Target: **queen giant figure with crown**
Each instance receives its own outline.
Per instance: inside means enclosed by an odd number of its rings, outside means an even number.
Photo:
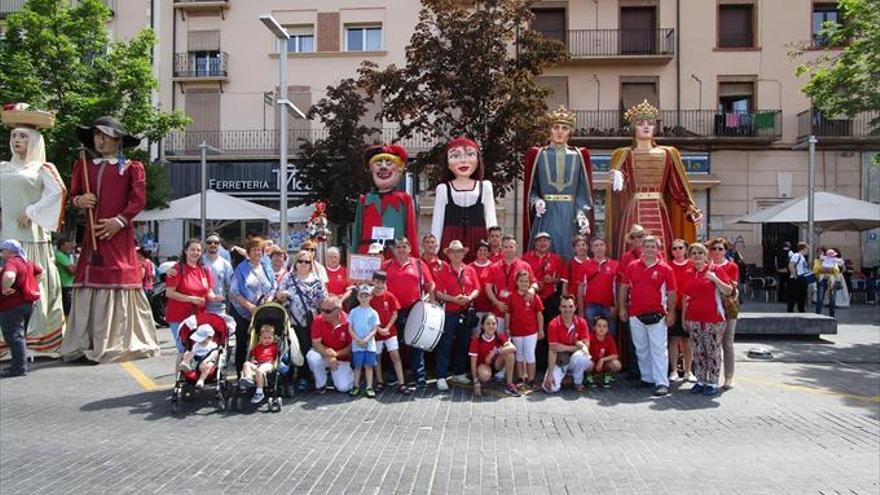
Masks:
[[[655,131],[660,115],[659,109],[644,101],[626,111],[625,118],[634,131],[634,142],[632,146],[616,149],[612,155],[610,166],[612,193],[606,198],[606,238],[610,244],[612,256],[619,256],[626,250],[626,235],[634,224],[641,225],[646,231],[662,240],[664,249],[668,249],[674,239],[681,238],[690,243],[696,241],[696,231],[703,222],[703,215],[694,202],[688,178],[679,152],[675,147],[657,145],[654,139]]]

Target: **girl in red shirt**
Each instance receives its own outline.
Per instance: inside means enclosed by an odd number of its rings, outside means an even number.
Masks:
[[[531,277],[528,271],[522,270],[516,274],[516,282],[517,290],[511,295],[508,307],[509,334],[516,349],[515,361],[518,375],[520,379],[520,385],[535,388],[536,362],[536,350],[537,341],[544,338],[543,304],[540,297],[528,297],[528,291],[531,284]]]
[[[521,394],[513,383],[514,357],[516,350],[504,334],[497,333],[497,320],[494,314],[490,312],[485,314],[481,321],[480,335],[473,337],[469,345],[470,367],[474,382],[473,394],[477,397],[482,396],[482,385],[490,380],[496,371],[504,370],[506,382],[505,393],[518,398]]]
[[[213,281],[210,270],[202,264],[202,247],[199,239],[191,239],[186,242],[180,260],[175,267],[174,274],[169,276],[166,280],[166,295],[167,299],[166,320],[178,351],[178,358],[174,369],[176,373],[186,347],[179,341],[178,334],[180,322],[193,314],[204,310],[207,302],[216,302],[221,299],[214,294],[212,289]]]
[[[688,252],[694,263],[694,275],[689,279],[683,292],[685,299],[683,306],[684,327],[689,334],[694,353],[694,367],[697,383],[691,388],[691,392],[711,396],[717,394],[718,389],[717,385],[721,366],[721,342],[725,327],[725,318],[721,298],[730,295],[734,290],[725,272],[715,269],[708,261],[708,251],[704,245],[695,243],[689,247]]]
[[[670,368],[669,381],[674,382],[679,380],[678,367],[679,357],[682,357],[685,378],[689,381],[695,381],[692,371],[693,353],[689,343],[688,336],[684,329],[681,311],[682,309],[684,287],[688,280],[693,277],[693,261],[688,258],[687,251],[687,243],[682,239],[675,239],[672,243],[671,248],[672,258],[668,264],[672,269],[676,284],[677,291],[676,304],[676,320],[674,324],[668,327],[668,349]]]

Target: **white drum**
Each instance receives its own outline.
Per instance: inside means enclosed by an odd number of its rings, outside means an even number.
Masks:
[[[441,306],[428,302],[420,301],[414,304],[407,319],[404,336],[404,340],[407,345],[430,352],[434,350],[442,335],[445,319],[445,311]]]

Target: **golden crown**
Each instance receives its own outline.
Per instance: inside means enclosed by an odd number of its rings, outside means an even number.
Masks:
[[[564,124],[573,127],[576,121],[575,113],[566,109],[562,104],[555,110],[547,113],[547,118],[550,124],[557,124],[555,123]]]
[[[646,100],[643,100],[643,102],[628,109],[624,115],[627,122],[633,124],[641,120],[659,120],[660,116],[660,111]]]

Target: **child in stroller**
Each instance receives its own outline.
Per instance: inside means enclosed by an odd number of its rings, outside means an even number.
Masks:
[[[215,332],[211,325],[207,324],[202,324],[190,335],[190,339],[195,343],[192,347],[184,353],[182,361],[180,365],[180,371],[186,373],[195,370],[199,371],[199,377],[195,385],[196,389],[200,390],[204,388],[205,382],[216,362],[219,355],[219,348],[217,344],[213,339]]]
[[[264,324],[260,327],[259,334],[259,339],[257,345],[253,347],[250,353],[252,358],[243,364],[242,375],[242,381],[245,386],[251,386],[256,385],[256,389],[251,401],[252,404],[258,404],[263,400],[265,396],[263,388],[266,383],[268,373],[272,372],[275,368],[276,359],[278,358],[278,346],[274,338],[274,327],[270,324]]]

